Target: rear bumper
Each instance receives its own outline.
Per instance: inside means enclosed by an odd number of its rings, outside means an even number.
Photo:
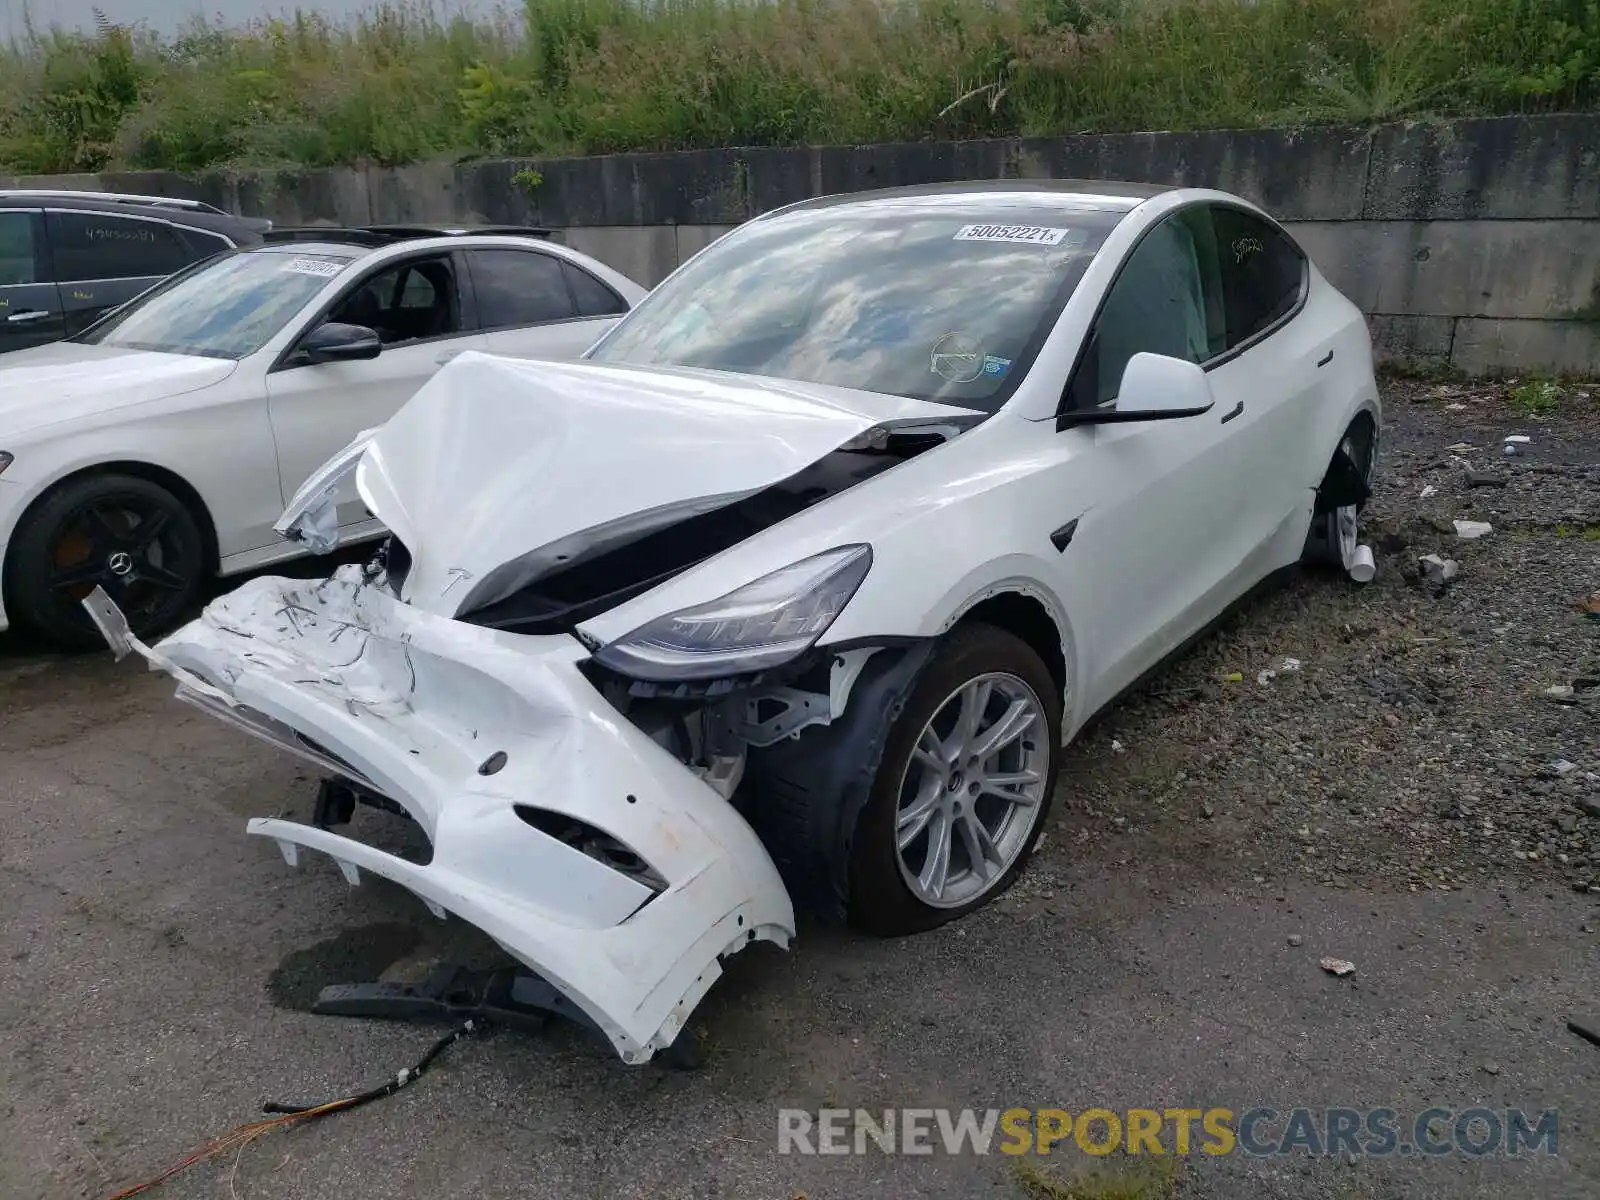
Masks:
[[[719,959],[758,939],[786,946],[795,933],[792,903],[766,851],[748,825],[708,784],[620,715],[577,669],[588,654],[573,638],[511,636],[422,613],[361,582],[359,568],[347,567],[325,582],[259,578],[211,604],[202,616],[151,649],[107,631],[115,649],[136,651],[179,680],[179,696],[252,733],[396,800],[421,825],[433,847],[430,863],[411,862],[329,830],[278,819],[251,820],[247,832],[273,839],[293,866],[302,847],[331,855],[352,884],[370,871],[415,892],[437,916],[452,913],[478,927],[591,1016],[626,1062],[642,1062],[670,1043],[720,972]],[[571,818],[622,843],[652,868],[651,877],[619,869],[530,824],[518,806],[542,810],[541,820]]]

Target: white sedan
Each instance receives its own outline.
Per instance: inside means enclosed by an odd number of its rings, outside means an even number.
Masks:
[[[448,358],[469,349],[540,358],[576,358],[644,294],[644,288],[588,257],[535,236],[383,228],[282,233],[274,244],[217,256],[171,277],[73,338],[0,357],[0,630],[15,622],[61,646],[99,644],[79,602],[97,584],[116,597],[137,629],[159,632],[190,608],[207,576],[251,570],[301,552],[274,534],[273,522],[304,477],[360,431],[386,421]],[[383,532],[348,489],[335,519],[340,540],[356,540]]]
[[[684,265],[576,364],[464,355],[309,483],[279,522],[290,536],[315,538],[342,472],[392,533],[378,557],[317,582],[258,578],[152,649],[129,637],[114,605],[89,600],[108,642],[176,676],[180,696],[319,765],[337,784],[312,825],[270,818],[249,823],[295,863],[305,847],[332,856],[351,883],[369,871],[478,926],[593,1020],[626,1062],[641,1062],[671,1044],[729,955],[752,941],[790,942],[796,904],[886,935],[922,931],[985,904],[1021,871],[1046,821],[1059,753],[1087,720],[1268,574],[1307,558],[1364,575],[1355,517],[1369,492],[1381,415],[1366,322],[1268,215],[1219,191],[1004,182],[811,200],[752,220]],[[432,856],[401,858],[340,832],[360,800],[415,820]]]

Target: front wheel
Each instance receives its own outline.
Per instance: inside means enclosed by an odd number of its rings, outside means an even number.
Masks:
[[[1030,856],[1051,804],[1063,706],[1058,688],[1038,654],[1018,637],[990,626],[960,626],[928,664],[892,728],[851,845],[849,919],[869,932],[892,936],[924,931],[975,910],[1010,886]]]
[[[18,622],[60,648],[78,650],[99,647],[101,640],[80,602],[100,585],[124,612],[135,635],[149,636],[163,632],[197,599],[206,574],[207,554],[200,526],[188,508],[166,488],[136,475],[104,474],[73,479],[47,495],[22,519],[6,555],[5,586],[7,605]]]

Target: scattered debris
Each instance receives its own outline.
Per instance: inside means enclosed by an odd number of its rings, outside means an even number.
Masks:
[[[1032,853],[1037,854],[1046,843],[1047,837],[1047,832],[1041,832],[1033,845]]]
[[[1558,777],[1566,775],[1572,771],[1576,770],[1576,764],[1564,759],[1558,759],[1550,764],[1550,770]]]
[[[1302,935],[1298,934],[1291,934],[1288,938],[1288,944],[1292,947],[1300,947],[1303,943],[1304,939]]]
[[[1376,568],[1372,548],[1364,543],[1356,547],[1347,570],[1349,577],[1355,582],[1364,584],[1371,582],[1375,575]]]
[[[1481,1070],[1490,1075],[1498,1075],[1501,1069],[1499,1065],[1493,1062],[1483,1063]]]
[[[1208,801],[1203,801],[1200,806],[1201,817],[1208,820],[1214,818],[1216,810],[1212,804]]]
[[[1474,471],[1468,473],[1466,479],[1467,488],[1504,488],[1507,484],[1506,477],[1487,472]]]
[[[1223,675],[1221,678],[1223,682],[1230,683],[1235,683],[1242,682],[1243,676],[1241,672],[1236,671]],[[1596,594],[1600,597],[1600,592]]]
[[[1301,668],[1302,664],[1301,660],[1291,657],[1286,657],[1278,669],[1280,673],[1291,673],[1298,672]]]
[[[1326,957],[1320,960],[1320,965],[1323,970],[1339,977],[1347,976],[1355,971],[1355,965],[1348,961],[1330,957]]]
[[[1505,444],[1526,445],[1531,444],[1532,440],[1530,435],[1515,434],[1507,435],[1504,439]]]
[[[1427,582],[1435,586],[1444,586],[1459,575],[1459,563],[1453,559],[1445,559],[1435,554],[1430,554],[1418,559]]]
[[[1424,486],[1419,497],[1421,499],[1427,499],[1436,494],[1438,490],[1436,486],[1431,484]]]
[[[1572,685],[1560,684],[1547,687],[1544,694],[1553,699],[1562,700],[1574,697],[1576,693],[1576,689]]]
[[[1487,522],[1457,519],[1453,523],[1457,536],[1464,540],[1474,540],[1487,535],[1493,532],[1493,526]]]
[[[1111,752],[1118,754],[1125,753],[1126,748],[1120,740],[1113,738],[1110,745]]]
[[[1447,447],[1448,451],[1455,453],[1460,453],[1472,451],[1475,447],[1471,443],[1459,442]]]

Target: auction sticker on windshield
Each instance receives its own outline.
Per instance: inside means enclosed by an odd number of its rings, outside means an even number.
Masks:
[[[331,261],[307,258],[296,258],[289,261],[283,269],[284,271],[326,278],[332,278],[338,275],[343,268],[343,264]]]
[[[953,240],[1015,243],[1054,246],[1059,245],[1067,236],[1069,232],[1067,228],[992,224],[971,224],[960,227]]]

